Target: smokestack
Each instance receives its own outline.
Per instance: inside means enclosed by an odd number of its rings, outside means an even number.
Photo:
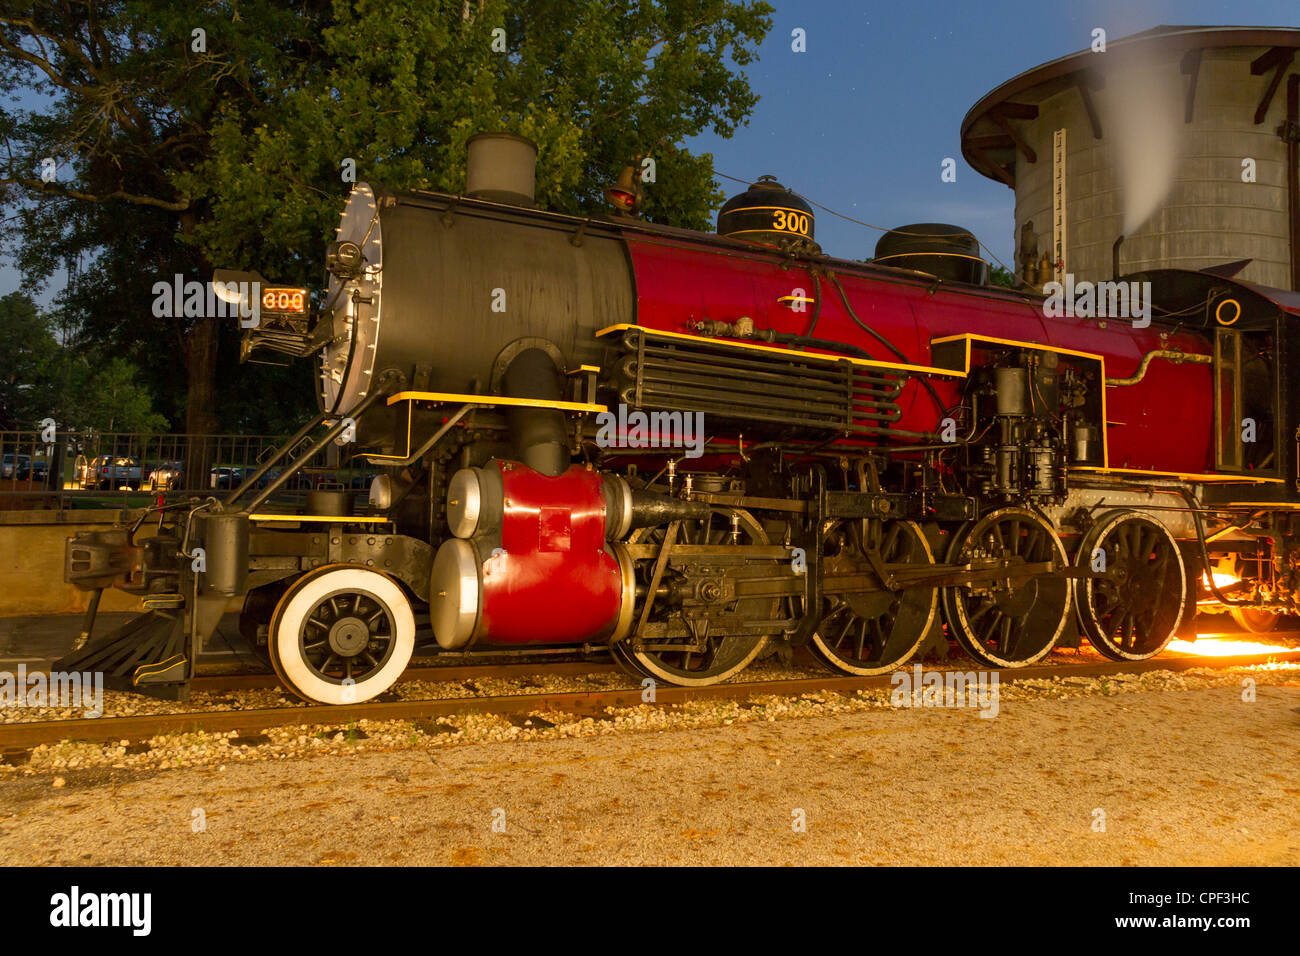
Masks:
[[[1118,280],[1120,277],[1120,247],[1126,237],[1121,233],[1114,243],[1112,249],[1112,254],[1113,280]]]
[[[467,169],[466,192],[469,197],[535,208],[535,173],[537,146],[526,138],[509,133],[494,132],[475,135],[467,143]]]
[[[523,463],[534,470],[553,477],[561,475],[568,469],[570,461],[566,423],[563,413],[556,409],[534,406],[509,408],[507,418],[517,454]],[[539,348],[529,348],[519,353],[506,368],[501,389],[506,396],[552,402],[562,399],[561,373],[548,353]]]

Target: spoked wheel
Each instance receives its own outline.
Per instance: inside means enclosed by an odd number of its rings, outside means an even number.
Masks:
[[[870,567],[864,552],[875,549],[884,565],[934,565],[933,555],[919,526],[909,521],[872,522],[849,520],[834,524],[826,536],[822,566],[825,577],[824,612],[810,643],[813,653],[830,667],[850,674],[868,676],[889,672],[906,662],[918,650],[936,614],[939,591],[935,588],[915,588],[896,592],[885,589]],[[836,590],[839,586],[869,582],[877,589],[868,591]]]
[[[329,704],[359,703],[377,696],[394,684],[409,662],[414,650],[415,623],[410,604],[401,588],[388,576],[362,567],[335,565],[312,571],[292,585],[277,604],[270,626],[268,644],[273,667],[287,688],[306,701]]]
[[[631,676],[640,679],[651,675],[641,668],[625,642],[616,642],[610,645],[611,656],[620,669]]]
[[[1160,653],[1174,636],[1187,604],[1187,583],[1183,559],[1173,535],[1161,524],[1148,516],[1132,511],[1113,511],[1101,516],[1085,536],[1075,560],[1079,567],[1108,572],[1109,578],[1085,578],[1076,596],[1080,623],[1097,652],[1113,660],[1142,660]]]
[[[1063,630],[1071,610],[1072,581],[1058,572],[1015,581],[1002,578],[982,587],[945,587],[944,602],[948,627],[964,650],[977,660],[993,667],[1020,667],[1041,659],[1050,651]],[[1027,564],[1049,564],[1060,570],[1069,566],[1060,538],[1045,519],[1026,509],[1010,507],[990,512],[955,536],[948,561],[953,564],[973,564],[976,571],[991,565],[1013,571]]]
[[[1231,617],[1242,629],[1248,632],[1258,634],[1268,633],[1274,630],[1282,616],[1281,612],[1271,611],[1263,608],[1243,607],[1230,607],[1229,612]]]
[[[719,627],[707,626],[696,641],[682,641],[683,650],[637,649],[635,635],[613,648],[615,659],[631,665],[646,676],[679,686],[705,686],[723,681],[737,674],[752,662],[766,646],[768,635],[749,633],[727,633]],[[724,513],[714,513],[707,519],[678,522],[674,544],[721,545],[734,541],[730,516]],[[750,619],[775,619],[780,605],[780,598],[742,598],[716,606],[720,614],[741,615]],[[740,512],[738,544],[768,544],[767,537],[760,524],[747,512]],[[668,527],[638,530],[629,538],[629,542],[662,543]],[[637,572],[640,583],[649,586],[655,561],[647,558],[638,562]],[[660,621],[672,613],[671,608],[653,594],[644,599],[657,601],[649,620]],[[681,580],[669,565],[660,587]],[[643,643],[663,645],[663,640],[646,639]]]

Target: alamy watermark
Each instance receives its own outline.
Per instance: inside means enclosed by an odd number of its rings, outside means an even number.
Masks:
[[[241,328],[257,328],[260,324],[261,298],[260,283],[256,281],[224,282],[215,281],[204,283],[195,280],[185,281],[183,275],[175,274],[172,282],[160,281],[153,285],[153,316],[160,318],[239,318]]]
[[[629,411],[626,404],[619,404],[617,413],[609,411],[596,414],[598,430],[595,443],[602,448],[683,448],[687,459],[702,457],[704,446],[704,416],[702,412],[660,412]]]
[[[1054,280],[1045,284],[1043,290],[1047,297],[1043,304],[1044,316],[1050,318],[1072,317],[1133,319],[1134,328],[1147,328],[1151,323],[1151,285],[1150,281],[1138,282],[1104,281],[1094,283],[1087,280],[1076,283],[1073,273],[1066,273],[1064,285]]]
[[[924,671],[918,663],[910,671],[901,669],[891,675],[890,681],[894,688],[891,694],[891,706],[896,707],[968,707],[980,709],[980,718],[992,718],[997,716],[999,709],[999,677],[998,672]]]
[[[96,718],[103,715],[103,672],[27,672],[26,665],[19,663],[16,673],[8,671],[0,672],[0,707],[36,707],[81,708],[87,717]]]
[[[129,928],[134,936],[148,936],[151,931],[152,894],[148,892],[95,893],[82,891],[78,885],[72,885],[67,893],[56,893],[50,897],[51,910],[49,920],[51,926],[62,928],[91,927],[112,927]]]

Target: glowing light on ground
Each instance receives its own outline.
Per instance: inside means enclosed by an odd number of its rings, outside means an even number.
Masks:
[[[1291,649],[1284,646],[1211,635],[1200,635],[1196,641],[1174,640],[1168,644],[1167,651],[1197,656],[1214,657],[1259,654],[1282,653]]]

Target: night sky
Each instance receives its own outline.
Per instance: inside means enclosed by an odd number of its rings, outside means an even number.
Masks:
[[[926,221],[948,222],[968,227],[1009,267],[1012,248],[1014,195],[1010,189],[971,170],[960,154],[960,121],[982,96],[1005,81],[1040,64],[1089,47],[1093,28],[1102,27],[1110,41],[1163,24],[1300,26],[1300,4],[1292,0],[1130,0],[1126,2],[995,0],[980,2],[917,0],[852,4],[822,0],[768,0],[775,8],[772,28],[748,74],[760,99],[749,124],[728,141],[712,135],[699,137],[691,145],[714,154],[716,171],[746,179],[769,173],[807,197],[847,215],[885,228]],[[844,258],[869,258],[881,233],[819,212],[815,232],[824,252]],[[957,160],[956,183],[940,182],[941,163],[946,156]],[[806,30],[807,53],[791,53],[791,31],[798,27]],[[727,194],[744,189],[724,180]]]

